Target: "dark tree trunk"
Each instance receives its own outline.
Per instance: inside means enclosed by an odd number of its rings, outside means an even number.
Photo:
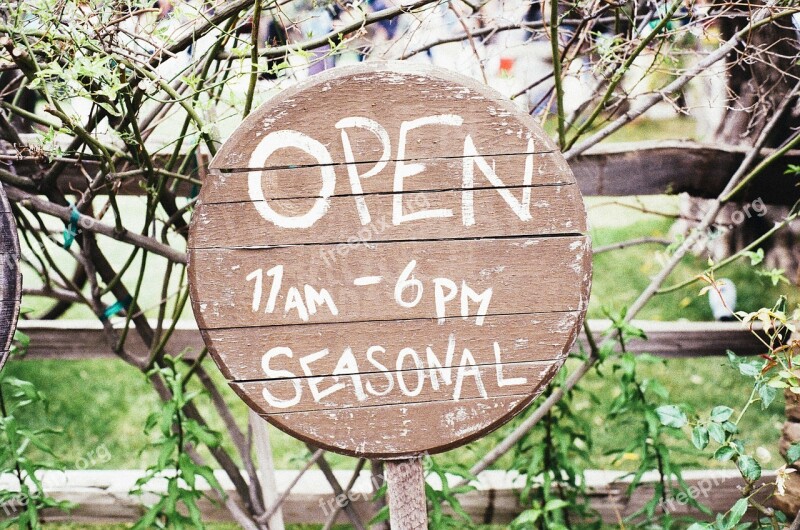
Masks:
[[[766,25],[751,35],[746,52],[743,44],[729,58],[729,71],[728,84],[731,100],[716,133],[716,141],[736,145],[754,145],[766,124],[774,117],[777,110],[797,84],[798,38],[797,30],[788,21]],[[747,219],[729,229],[716,245],[723,247],[714,249],[716,254],[729,254],[735,252],[761,235],[775,222],[781,221],[788,213],[788,207],[769,206],[764,217]],[[765,266],[783,269],[795,283],[800,283],[800,252],[797,243],[800,228],[796,225],[780,232],[765,247],[766,255]],[[788,104],[785,111],[767,138],[765,147],[778,147],[791,136],[798,125],[797,99],[794,95],[795,101]],[[797,398],[787,391],[786,409],[787,415],[781,447],[783,455],[790,444],[800,441],[800,413]],[[800,481],[795,473],[786,481],[786,493],[775,497],[775,505],[791,517],[800,509]],[[728,39],[747,22],[744,16],[722,19],[722,37]],[[768,180],[761,178],[752,183],[756,187],[771,186]],[[734,214],[736,205],[730,205],[725,207],[729,216]],[[784,178],[796,178],[788,175]]]
[[[798,33],[789,19],[766,25],[750,34],[749,38],[727,57],[727,107],[716,129],[714,142],[728,145],[751,146],[755,144],[764,128],[798,83]],[[726,206],[720,214],[717,236],[707,241],[707,250],[716,259],[721,259],[737,251],[759,237],[776,222],[783,220],[789,211],[786,207],[767,205],[764,216],[743,215],[749,205],[732,203]],[[765,266],[784,269],[786,276],[800,284],[800,251],[796,244],[800,227],[794,226],[783,231],[763,246],[766,253]],[[796,95],[794,101],[785,106],[785,111],[767,138],[765,147],[778,147],[791,136],[800,123]],[[740,8],[731,12],[731,16],[721,18],[720,29],[723,41],[729,39],[748,22],[750,12],[758,7],[740,4]],[[705,211],[705,200],[685,199],[682,203],[682,213],[694,218]],[[767,179],[757,177],[752,183],[754,196],[759,197],[758,188],[772,185]],[[796,178],[787,174],[786,178]]]
[[[797,82],[798,35],[790,20],[786,21],[769,24],[751,33],[750,37],[732,52],[728,58],[728,87],[730,100],[724,116],[716,131],[716,141],[732,145],[754,145],[761,131],[790,92]],[[789,136],[791,127],[797,124],[797,116],[793,114],[789,105],[790,112],[786,112],[770,136],[765,147],[772,147],[780,144]],[[728,40],[748,23],[748,11],[743,11],[740,15],[721,19],[720,28],[723,40]]]

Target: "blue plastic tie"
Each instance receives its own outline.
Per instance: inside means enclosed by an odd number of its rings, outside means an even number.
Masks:
[[[119,300],[105,309],[100,321],[105,321],[119,313],[124,310],[128,308],[132,301],[132,297],[128,294],[123,300]]]
[[[70,215],[68,227],[63,231],[64,243],[64,249],[70,249],[78,232],[78,223],[80,216],[80,214],[74,204],[70,204]]]

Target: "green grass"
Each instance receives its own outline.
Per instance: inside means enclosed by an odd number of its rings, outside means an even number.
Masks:
[[[664,246],[647,245],[622,249],[598,255],[594,260],[593,284],[589,312],[590,318],[602,318],[606,310],[617,314],[632,303],[650,282],[650,278],[660,271],[664,261]],[[721,269],[716,274],[716,278],[730,278],[737,287],[737,310],[754,311],[765,306],[771,306],[781,294],[787,295],[791,306],[800,302],[797,288],[784,285],[775,286],[766,278],[757,274],[746,259]],[[697,321],[713,320],[707,298],[698,294],[705,283],[698,281],[688,286],[668,293],[656,295],[642,310],[636,318],[642,319],[672,321],[683,319]],[[594,247],[638,237],[667,237],[670,225],[669,221],[653,220],[640,222],[634,227],[608,228],[592,230]],[[665,288],[692,279],[707,266],[706,259],[689,254],[684,257],[665,284]]]

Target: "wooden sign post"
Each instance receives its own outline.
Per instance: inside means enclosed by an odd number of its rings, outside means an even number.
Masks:
[[[591,253],[580,192],[564,159],[537,124],[502,96],[468,78],[407,63],[370,63],[326,72],[280,93],[246,119],[215,156],[192,222],[189,255],[192,305],[207,346],[235,392],[256,412],[290,435],[331,451],[368,458],[409,459],[415,465],[387,464],[392,514],[401,512],[392,500],[408,496],[391,487],[396,479],[421,487],[419,455],[455,448],[498,428],[529,404],[556,374],[574,340],[586,310],[591,276]],[[395,528],[424,528],[424,496],[418,516]]]
[[[17,323],[19,313],[22,288],[21,287],[21,276],[19,268],[20,252],[17,231],[15,222],[8,199],[2,185],[0,185],[0,260],[0,317],[0,370],[8,357]]]

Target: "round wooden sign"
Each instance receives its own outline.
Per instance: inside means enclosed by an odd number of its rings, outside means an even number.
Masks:
[[[21,276],[19,268],[19,260],[20,252],[17,231],[15,222],[8,199],[2,185],[0,185],[0,258],[2,258],[2,266],[0,270],[0,320],[0,369],[7,359],[16,327],[20,306],[21,290]]]
[[[564,159],[533,119],[491,89],[456,74],[404,63],[371,63],[328,71],[281,93],[247,117],[213,159],[191,226],[189,261],[193,309],[208,348],[235,391],[258,413],[286,432],[311,443],[344,454],[383,458],[442,451],[468,442],[502,425],[536,397],[559,369],[576,336],[587,305],[591,276],[591,253],[580,192]]]

